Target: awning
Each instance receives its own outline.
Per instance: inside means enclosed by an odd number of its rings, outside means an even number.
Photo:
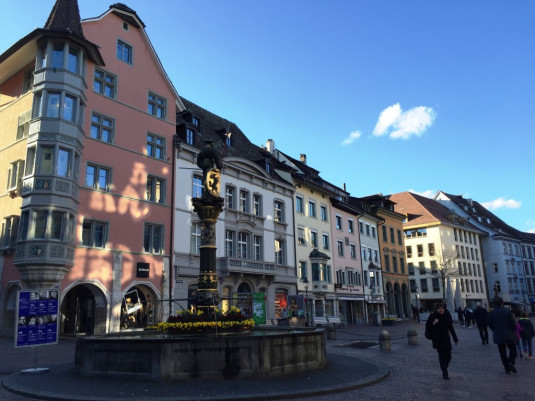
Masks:
[[[345,301],[362,301],[365,299],[362,297],[339,297],[336,299],[340,300]]]

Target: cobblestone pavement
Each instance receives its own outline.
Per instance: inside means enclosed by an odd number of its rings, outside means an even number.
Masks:
[[[453,350],[449,381],[443,380],[438,363],[437,353],[423,335],[425,325],[410,321],[404,321],[392,327],[368,326],[354,326],[336,330],[336,339],[327,340],[327,352],[330,360],[339,356],[348,361],[347,376],[351,375],[351,361],[357,360],[382,365],[390,371],[390,375],[378,383],[362,388],[347,391],[314,395],[305,398],[287,397],[278,397],[278,399],[288,399],[314,401],[364,400],[368,401],[381,400],[482,400],[524,401],[534,399],[535,389],[535,360],[518,360],[516,365],[518,374],[505,375],[495,344],[481,345],[477,328],[463,328],[455,326],[460,342]],[[62,338],[59,344],[37,348],[37,365],[35,361],[35,350],[30,348],[14,349],[12,339],[0,338],[0,379],[23,369],[46,366],[43,361],[52,361],[56,364],[73,364],[75,340]],[[380,333],[386,329],[390,334],[392,341],[392,347],[390,352],[380,350],[377,344]],[[19,401],[38,400],[17,395],[1,387],[0,392],[0,400]],[[264,385],[285,387],[294,378],[290,377],[265,380]],[[240,391],[240,383],[225,380],[226,394]],[[408,345],[407,331],[415,329],[418,334],[418,345]],[[343,380],[339,371],[334,376],[328,368],[324,375],[330,380]],[[305,388],[308,381],[301,376],[299,383]],[[181,398],[170,394],[168,400]],[[199,396],[203,401],[208,398]],[[190,386],[198,386],[197,382]],[[261,399],[261,393],[256,399]]]
[[[437,352],[432,347],[431,341],[424,338],[425,324],[417,324],[413,321],[406,321],[392,327],[378,327],[368,326],[337,330],[335,341],[328,341],[328,354],[353,355],[362,360],[370,360],[387,366],[391,372],[390,376],[377,384],[356,390],[316,397],[299,398],[295,400],[319,401],[364,400],[368,401],[383,400],[425,400],[516,401],[535,400],[535,360],[517,360],[516,365],[518,373],[509,375],[505,372],[498,353],[497,346],[492,343],[492,332],[489,328],[489,345],[482,345],[477,327],[462,328],[457,324],[455,329],[460,341],[457,346],[453,345],[452,358],[449,369],[451,380],[443,380],[439,366]],[[340,347],[352,341],[367,341],[378,337],[382,330],[387,330],[392,336],[392,352],[381,351],[376,347],[364,349]],[[419,346],[408,345],[407,332],[411,329],[417,330]]]

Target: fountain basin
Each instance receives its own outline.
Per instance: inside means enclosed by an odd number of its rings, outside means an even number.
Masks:
[[[214,335],[184,335],[170,336],[155,332],[140,332],[127,335],[102,335],[78,338],[76,346],[75,368],[80,375],[89,376],[119,377],[152,380],[230,379],[275,376],[319,369],[326,367],[326,344],[323,329],[310,330],[304,329],[300,330],[262,329],[244,333],[233,333]]]

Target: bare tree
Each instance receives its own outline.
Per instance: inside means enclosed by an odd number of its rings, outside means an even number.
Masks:
[[[445,250],[436,253],[435,258],[436,256],[436,269],[432,268],[430,274],[440,280],[442,284],[442,302],[445,303],[446,280],[450,278],[457,278],[460,276],[457,261],[458,261],[457,252],[454,250]]]

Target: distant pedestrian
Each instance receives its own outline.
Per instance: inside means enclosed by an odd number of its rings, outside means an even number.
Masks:
[[[477,306],[474,312],[474,316],[477,326],[479,330],[480,337],[483,345],[488,343],[488,331],[487,326],[488,312],[479,302],[475,304]]]
[[[515,312],[514,314],[516,326],[516,331],[515,329],[516,337],[516,341],[517,357],[521,359],[523,359],[522,346],[522,340],[521,342],[522,334],[522,328],[519,323],[518,321],[519,315],[520,317],[519,312]]]
[[[522,328],[521,337],[524,354],[526,359],[533,359],[532,339],[535,337],[535,329],[533,323],[529,320],[527,312],[522,312],[521,317],[518,321],[518,323]]]
[[[443,379],[449,380],[448,366],[451,360],[451,344],[450,333],[456,345],[459,341],[454,329],[451,315],[445,308],[444,304],[440,303],[435,306],[435,311],[431,313],[426,323],[426,330],[430,331],[433,347],[438,351],[439,362],[443,375]]]
[[[495,297],[496,306],[489,314],[487,322],[488,326],[493,332],[493,342],[497,344],[501,360],[507,374],[518,372],[515,367],[516,349],[516,323],[513,315],[511,311],[503,307],[503,298]],[[509,351],[509,355],[507,354],[507,350]]]
[[[461,327],[464,327],[464,314],[462,309],[459,305],[459,307],[456,311],[458,315],[459,325],[460,323]]]
[[[468,306],[466,306],[464,312],[465,325],[468,329],[469,328],[471,327],[472,313],[473,313],[471,308]]]

